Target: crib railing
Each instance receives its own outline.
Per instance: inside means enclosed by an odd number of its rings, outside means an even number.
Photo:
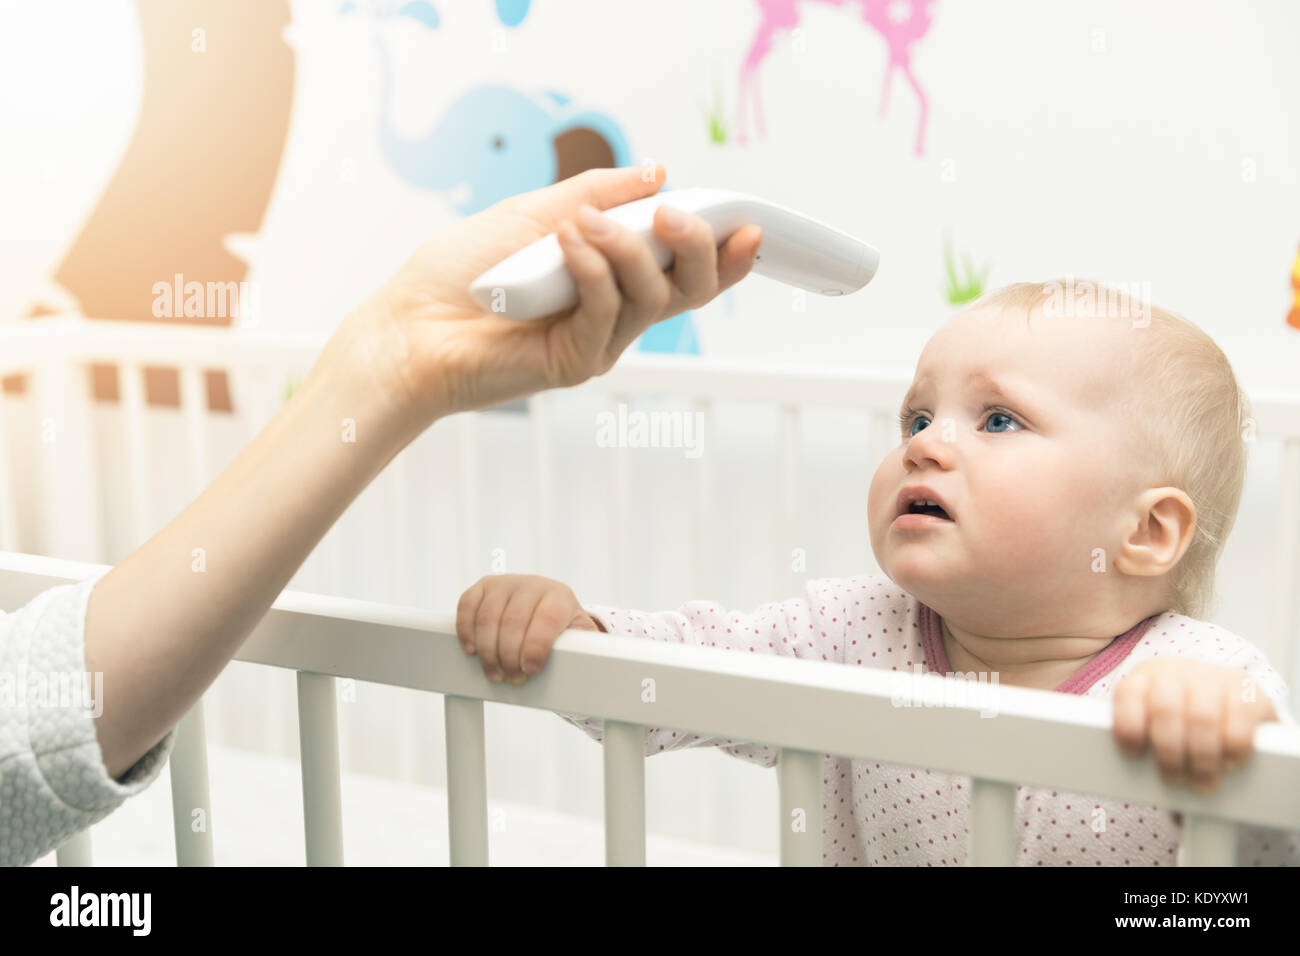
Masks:
[[[606,855],[608,865],[645,864],[644,734],[649,725],[778,747],[780,857],[782,865],[820,865],[822,858],[822,754],[887,761],[969,775],[972,780],[969,865],[1012,865],[1015,850],[1014,795],[1018,784],[1151,804],[1185,814],[1184,865],[1234,865],[1239,823],[1300,830],[1300,805],[1294,793],[1300,774],[1300,729],[1270,723],[1255,730],[1253,759],[1209,795],[1163,784],[1153,759],[1125,757],[1112,738],[1109,702],[992,684],[953,698],[954,678],[845,667],[574,630],[561,635],[543,672],[519,687],[487,681],[476,658],[463,654],[450,618],[415,609],[285,590],[242,646],[236,660],[296,670],[307,865],[342,865],[343,840],[335,678],[353,678],[445,695],[450,861],[454,866],[488,863],[488,824],[483,701],[603,718]],[[212,821],[202,734],[182,733],[171,758],[177,863],[211,865],[211,827],[195,834],[189,822],[200,807]],[[85,578],[103,566],[0,552],[0,604],[16,608],[47,588]],[[59,865],[91,863],[90,834],[85,832],[59,849]],[[653,703],[642,695],[646,680],[654,681]]]

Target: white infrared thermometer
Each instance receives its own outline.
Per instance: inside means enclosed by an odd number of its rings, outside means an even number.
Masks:
[[[757,225],[763,229],[761,244],[751,271],[802,289],[829,296],[842,296],[859,290],[872,279],[878,267],[879,253],[873,246],[803,214],[752,195],[707,187],[671,190],[602,211],[604,215],[641,237],[648,245],[661,269],[671,268],[675,252],[652,234],[653,217],[658,206],[665,205],[701,217],[711,225],[719,247],[743,225]],[[577,305],[578,291],[555,234],[550,234],[509,256],[474,280],[468,292],[487,311],[520,321],[539,318]]]

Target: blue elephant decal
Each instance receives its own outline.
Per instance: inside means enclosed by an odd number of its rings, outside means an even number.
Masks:
[[[461,215],[470,216],[505,198],[544,187],[590,168],[627,166],[632,163],[631,151],[618,123],[603,113],[577,108],[568,96],[554,91],[531,95],[511,87],[495,85],[475,86],[460,95],[424,137],[410,141],[397,136],[390,119],[394,79],[391,63],[382,41],[378,45],[382,73],[379,127],[380,148],[388,165],[404,181],[417,188],[442,193]],[[637,346],[640,351],[699,354],[700,349],[692,314],[689,310],[653,326],[639,338]],[[512,5],[521,18],[527,3]],[[510,4],[497,3],[499,12]]]
[[[509,196],[544,187],[589,168],[630,165],[631,155],[619,125],[602,113],[573,109],[567,97],[554,92],[531,97],[511,87],[492,85],[473,87],[457,98],[426,136],[417,140],[404,140],[397,135],[388,116],[393,93],[391,71],[384,53],[381,112],[379,133],[381,148],[387,163],[400,178],[417,188],[443,192],[462,215],[472,215]]]

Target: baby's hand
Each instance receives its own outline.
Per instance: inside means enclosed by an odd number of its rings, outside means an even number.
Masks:
[[[523,684],[529,675],[539,672],[547,659],[555,641],[562,632],[572,628],[603,631],[602,627],[583,610],[573,592],[563,583],[539,576],[496,574],[483,577],[465,592],[458,603],[456,629],[463,648],[468,654],[480,656],[485,676],[494,681],[505,679],[516,685]]]
[[[1217,788],[1222,771],[1242,767],[1252,753],[1254,730],[1259,723],[1279,719],[1271,701],[1245,672],[1197,661],[1176,659],[1154,659],[1139,664],[1118,684],[1114,697],[1114,734],[1122,750],[1132,756],[1144,754],[1149,735],[1165,783],[1188,782],[1195,791],[1210,792]]]

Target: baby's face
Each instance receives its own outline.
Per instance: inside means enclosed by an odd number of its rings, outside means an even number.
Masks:
[[[868,493],[871,546],[882,571],[898,585],[944,615],[990,634],[1023,628],[1030,635],[1068,624],[1067,608],[1106,597],[1107,574],[1098,574],[1094,548],[1106,549],[1105,567],[1124,531],[1124,506],[1137,491],[1139,455],[1123,406],[1136,398],[1130,373],[1134,331],[1128,323],[1055,318],[1035,313],[1029,326],[1023,311],[983,308],[964,313],[934,335],[923,350],[906,404],[916,412],[900,429],[898,444],[877,468]],[[914,485],[927,485],[944,504],[952,521],[897,520],[899,493]]]

